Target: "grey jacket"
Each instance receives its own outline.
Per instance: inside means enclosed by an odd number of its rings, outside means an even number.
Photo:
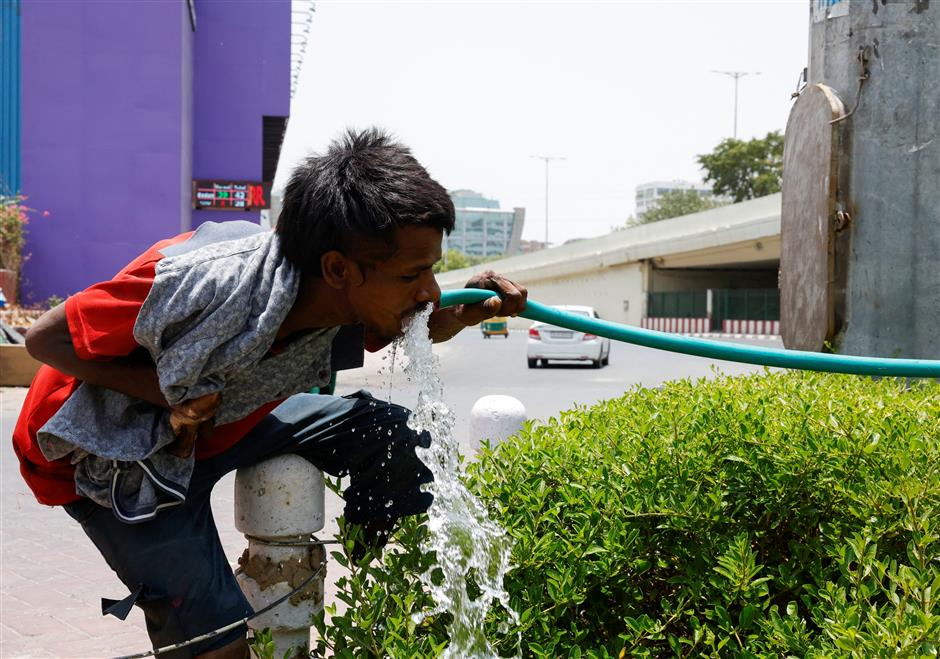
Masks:
[[[268,354],[277,333],[297,294],[299,275],[281,254],[277,235],[244,221],[202,225],[189,240],[164,250],[165,257],[157,264],[155,281],[134,325],[135,340],[149,352],[157,368],[161,391],[171,406],[210,393],[221,392],[221,404],[215,419],[219,425],[239,420],[266,403],[330,383],[331,344],[338,327],[312,332],[290,343],[281,353]],[[177,458],[163,449],[175,440],[169,425],[168,411],[112,390],[83,383],[38,433],[39,446],[47,459],[54,460],[68,455],[76,466],[76,492],[112,509],[123,522],[141,522],[152,518],[160,509],[184,502],[195,458]]]

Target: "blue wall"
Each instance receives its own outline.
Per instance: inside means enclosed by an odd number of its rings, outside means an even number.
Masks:
[[[19,18],[20,8],[19,0],[0,0],[0,194],[7,194],[18,191],[20,187],[20,24]]]

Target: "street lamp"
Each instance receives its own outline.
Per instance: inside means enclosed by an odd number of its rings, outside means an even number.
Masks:
[[[747,75],[760,75],[762,72],[730,71],[724,71],[712,70],[712,72],[728,76],[734,78],[734,125],[733,138],[737,140],[737,128],[738,106],[738,85],[739,79]]]
[[[538,155],[529,156],[532,158],[543,160],[545,165],[545,248],[548,249],[549,237],[549,163],[553,160],[565,160],[565,157]]]

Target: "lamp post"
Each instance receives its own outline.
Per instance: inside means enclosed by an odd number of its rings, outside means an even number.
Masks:
[[[738,106],[738,87],[739,79],[747,75],[760,75],[761,72],[733,71],[722,71],[714,70],[711,72],[729,76],[734,79],[734,123],[733,138],[737,140],[737,128]]]
[[[545,248],[548,249],[549,237],[549,165],[552,160],[565,160],[565,157],[540,155],[530,156],[530,157],[544,161],[545,167]]]

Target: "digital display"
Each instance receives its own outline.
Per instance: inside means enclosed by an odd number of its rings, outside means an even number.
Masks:
[[[206,210],[254,210],[270,208],[270,198],[271,182],[232,181],[218,180],[193,180],[193,209]]]

